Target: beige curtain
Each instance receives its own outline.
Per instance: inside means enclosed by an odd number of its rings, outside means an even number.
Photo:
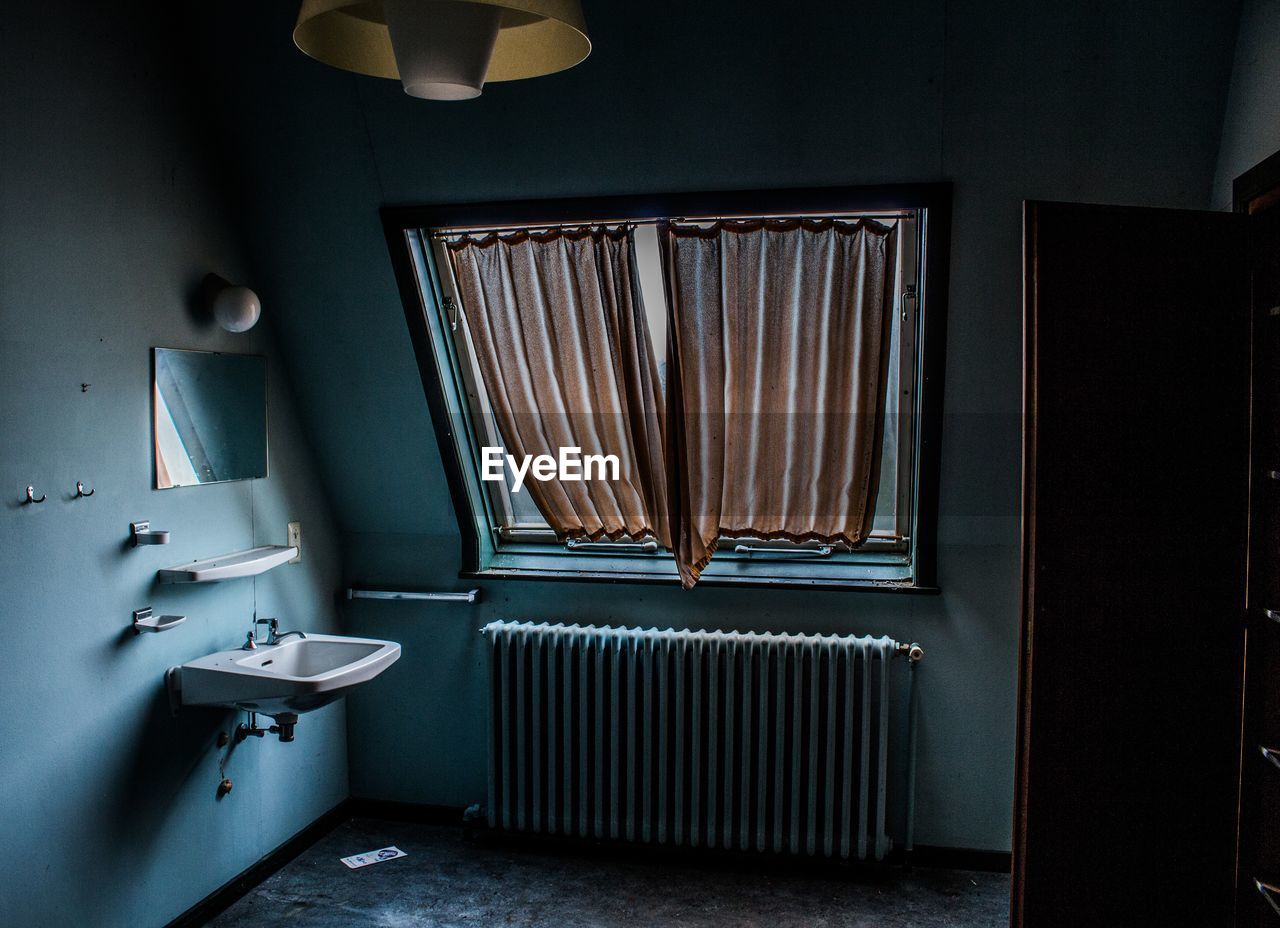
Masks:
[[[668,372],[668,462],[671,532],[683,586],[692,588],[723,536],[859,544],[870,534],[878,483],[893,295],[895,229],[873,222],[768,220],[718,223],[711,228],[671,223],[662,230],[671,318],[671,359]]]
[[[669,546],[663,448],[663,406],[656,364],[648,337],[630,230],[593,229],[576,232],[520,233],[458,240],[448,245],[466,319],[498,429],[511,455],[559,455],[560,448],[579,447],[582,454],[611,454],[619,457],[619,480],[541,481],[528,477],[523,486],[560,538],[614,539],[650,534]]]

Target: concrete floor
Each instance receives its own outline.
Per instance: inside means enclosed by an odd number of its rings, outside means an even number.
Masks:
[[[805,876],[799,869],[729,869],[723,865],[663,864],[654,859],[592,853],[587,849],[553,850],[465,837],[460,828],[356,819],[336,829],[211,922],[212,928],[304,928],[496,926],[519,928],[599,928],[653,926],[760,928],[943,928],[1004,928],[1008,923],[1009,876],[1001,874],[917,869],[911,874]],[[410,856],[349,871],[338,858],[390,845],[398,846]]]

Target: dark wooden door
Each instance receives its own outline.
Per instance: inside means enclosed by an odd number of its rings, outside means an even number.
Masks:
[[[1244,216],[1229,214],[1029,202],[1025,216],[1025,329],[1024,592],[1012,923],[1029,928],[1231,925],[1234,900],[1249,478],[1250,320]]]
[[[1274,207],[1249,218],[1251,231],[1254,337],[1253,455],[1247,621],[1245,722],[1243,732],[1238,924],[1242,926],[1280,926],[1280,806],[1280,208]]]

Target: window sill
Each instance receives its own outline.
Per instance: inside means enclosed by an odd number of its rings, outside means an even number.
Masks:
[[[815,570],[813,565],[775,564],[764,570],[760,564],[752,564],[749,571],[740,561],[710,566],[699,580],[698,587],[722,587],[938,594],[939,587],[921,584],[902,574],[903,567],[890,565],[822,565],[825,569]],[[679,578],[669,560],[637,563],[637,558],[593,556],[583,557],[545,556],[540,558],[498,554],[486,569],[461,571],[459,577],[474,580],[518,580],[652,585],[679,587]]]

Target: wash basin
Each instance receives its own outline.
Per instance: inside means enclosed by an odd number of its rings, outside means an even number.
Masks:
[[[276,644],[261,644],[254,650],[238,648],[216,652],[169,669],[165,676],[172,706],[218,706],[250,710],[273,717],[311,711],[337,700],[353,688],[376,677],[400,657],[400,644],[390,641],[308,633],[307,637],[290,637]]]

